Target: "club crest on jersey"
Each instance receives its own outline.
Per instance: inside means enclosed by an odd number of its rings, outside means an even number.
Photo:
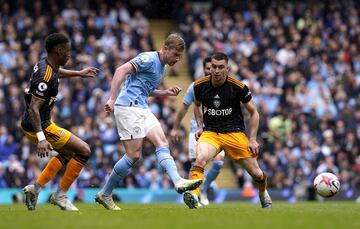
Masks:
[[[144,62],[148,62],[150,58],[148,55],[142,55],[140,58],[141,61]]]
[[[133,128],[134,133],[137,134],[141,133],[141,128],[137,126]]]
[[[38,89],[41,91],[45,91],[47,88],[47,84],[43,82],[41,82],[40,84],[39,82]]]
[[[217,108],[221,105],[220,98],[218,94],[217,93],[214,97],[213,104],[215,108]]]

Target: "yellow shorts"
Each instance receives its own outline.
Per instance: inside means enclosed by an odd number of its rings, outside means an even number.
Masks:
[[[245,158],[252,158],[257,157],[249,151],[248,146],[249,142],[246,136],[243,132],[223,133],[218,133],[210,131],[204,131],[199,138],[198,142],[205,142],[210,144],[216,148],[216,152],[219,153],[223,149],[227,155],[235,161]]]
[[[51,124],[44,130],[43,131],[45,135],[47,141],[52,145],[55,150],[60,149],[67,143],[70,138],[72,134],[71,132],[65,129],[58,126],[53,122],[51,122]],[[37,144],[38,142],[36,135],[36,132],[30,132],[23,130],[24,134],[29,138],[32,143]]]

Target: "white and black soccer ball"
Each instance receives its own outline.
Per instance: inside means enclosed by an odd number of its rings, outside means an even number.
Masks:
[[[335,196],[338,192],[340,189],[340,183],[336,175],[326,172],[318,175],[314,180],[314,188],[317,194],[321,196],[326,198]]]

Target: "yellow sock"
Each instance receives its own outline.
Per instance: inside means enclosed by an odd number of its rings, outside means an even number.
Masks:
[[[43,170],[38,178],[37,178],[36,182],[42,187],[54,177],[57,173],[63,166],[63,165],[57,157],[52,157],[49,161],[46,166]]]
[[[69,162],[64,174],[60,181],[59,188],[60,186],[60,189],[66,192],[74,181],[78,176],[81,170],[84,166],[83,164],[74,159],[71,159]]]
[[[203,168],[199,166],[195,165],[191,168],[190,172],[189,177],[191,180],[196,179],[201,179],[203,182],[204,178],[204,168]],[[198,196],[200,196],[201,191],[201,187],[202,185],[199,186],[199,187],[191,191],[191,193],[196,194]]]

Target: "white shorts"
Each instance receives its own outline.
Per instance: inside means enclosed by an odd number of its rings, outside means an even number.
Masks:
[[[154,127],[160,124],[158,120],[152,112],[148,109],[133,107],[115,106],[114,109],[115,120],[120,140],[124,140],[137,139],[146,137],[147,133]]]
[[[194,132],[190,132],[189,135],[188,143],[189,157],[191,160],[195,160],[196,158],[196,150],[197,142],[195,138],[195,134]],[[225,153],[223,149],[218,155],[220,155],[224,157],[225,157]]]
[[[195,138],[195,134],[194,132],[190,132],[189,134],[188,141],[188,146],[189,158],[192,160],[196,159],[196,148],[197,142]]]

